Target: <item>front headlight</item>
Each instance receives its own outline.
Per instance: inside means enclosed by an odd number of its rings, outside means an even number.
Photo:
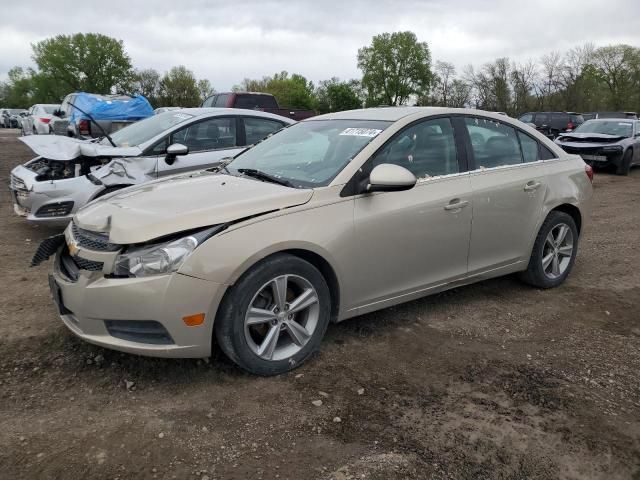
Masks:
[[[149,246],[133,247],[117,257],[115,263],[114,276],[142,277],[172,273],[177,271],[194,249],[224,227],[218,225],[178,239]]]
[[[620,151],[624,148],[622,146],[618,145],[615,145],[611,146],[605,146],[600,149],[603,151]]]

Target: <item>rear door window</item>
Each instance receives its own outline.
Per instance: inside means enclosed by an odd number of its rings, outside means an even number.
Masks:
[[[533,123],[533,114],[531,113],[527,113],[519,118],[520,121],[526,123]]]
[[[552,116],[552,126],[557,129],[566,129],[567,126],[570,120],[570,118],[568,114],[562,113],[553,113]]]
[[[246,145],[252,145],[263,139],[270,134],[281,129],[284,125],[282,123],[274,120],[246,117],[244,120],[246,139]]]
[[[235,99],[234,106],[235,108],[254,109],[258,109],[262,110],[269,109],[277,109],[278,107],[275,98],[269,95],[259,95],[237,94]]]
[[[544,125],[548,125],[549,121],[549,115],[546,113],[537,113],[535,116],[535,122],[534,120],[535,125],[539,127]]]
[[[216,96],[215,105],[215,107],[223,107],[223,108],[227,106],[227,102],[229,97],[229,94],[220,94]]]
[[[216,95],[211,95],[213,96],[208,97],[203,103],[202,107],[212,107],[214,104],[216,97]]]
[[[236,146],[236,124],[235,117],[216,117],[193,124],[180,130],[172,135],[172,143],[179,143],[188,146],[190,152],[194,152],[226,148],[231,148]]]
[[[474,159],[476,168],[491,168],[522,163],[522,159],[519,141],[514,128],[503,123],[491,119],[466,117],[465,123],[471,142]]]

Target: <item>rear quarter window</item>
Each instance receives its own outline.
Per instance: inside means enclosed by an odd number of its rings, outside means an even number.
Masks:
[[[234,107],[238,108],[251,109],[277,109],[278,107],[274,97],[267,95],[255,95],[237,94],[234,104]]]
[[[540,126],[545,125],[549,123],[549,115],[546,113],[537,113],[535,116],[534,122],[536,126]]]

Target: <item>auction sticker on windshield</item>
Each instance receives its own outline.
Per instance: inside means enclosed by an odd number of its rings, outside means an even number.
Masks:
[[[383,131],[379,129],[363,128],[346,128],[346,129],[338,135],[345,136],[356,136],[369,137],[373,138]]]

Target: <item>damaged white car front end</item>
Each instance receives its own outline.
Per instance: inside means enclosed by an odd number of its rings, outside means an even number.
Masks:
[[[255,142],[294,122],[286,118],[267,113],[240,109],[202,108],[198,109],[185,109],[158,114],[130,125],[101,140],[83,140],[61,136],[29,136],[19,138],[39,156],[11,171],[10,185],[15,212],[33,222],[64,226],[69,222],[77,210],[94,199],[109,192],[163,177],[217,166],[226,158],[234,157]]]
[[[19,138],[40,156],[13,169],[10,178],[10,187],[15,213],[32,222],[63,226],[67,224],[77,210],[104,192],[110,187],[141,183],[155,178],[156,158],[138,157],[143,152],[137,147],[117,148],[66,137],[47,137],[30,136]]]

